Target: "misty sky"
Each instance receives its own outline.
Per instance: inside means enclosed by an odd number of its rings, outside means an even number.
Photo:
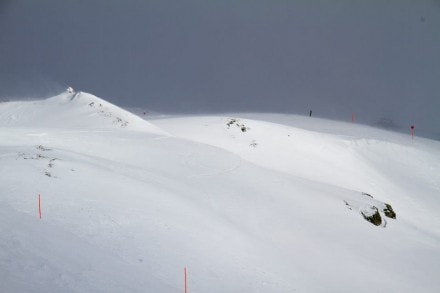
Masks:
[[[163,112],[199,113],[203,112],[252,111],[294,113],[307,114],[310,108],[318,116],[350,120],[352,111],[360,121],[372,122],[382,117],[393,119],[395,123],[405,128],[414,123],[417,129],[432,133],[440,139],[440,0],[368,0],[360,1],[270,0],[190,0],[155,0],[98,1],[88,0],[0,0],[0,99],[31,98],[54,95],[70,85],[77,90],[89,92],[121,106],[140,106]]]

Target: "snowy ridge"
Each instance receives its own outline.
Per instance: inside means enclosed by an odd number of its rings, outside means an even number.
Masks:
[[[68,93],[40,102],[17,102],[0,104],[0,292],[183,292],[183,268],[188,267],[188,292],[371,292],[371,287],[386,292],[437,292],[440,285],[438,277],[440,258],[440,161],[440,146],[438,142],[418,138],[413,142],[404,136],[353,125],[333,123],[330,128],[326,121],[284,117],[283,121],[259,119],[259,115],[219,117],[210,116],[160,119],[147,122],[96,97],[82,93],[75,95]],[[38,216],[38,194],[41,194],[42,220]],[[114,120],[115,116],[129,123],[125,126]],[[100,115],[101,110],[112,115]]]
[[[59,95],[45,100],[20,102],[12,102],[0,103],[0,126],[23,127],[27,126],[56,128],[69,126],[70,128],[96,130],[123,128],[157,134],[166,135],[166,133],[135,115],[91,94],[80,92],[73,92],[67,91]]]

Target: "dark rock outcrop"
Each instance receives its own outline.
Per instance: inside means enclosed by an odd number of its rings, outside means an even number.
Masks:
[[[371,207],[374,212],[371,214],[365,211],[361,211],[361,213],[364,218],[364,219],[373,224],[376,226],[378,226],[382,224],[382,218],[380,215],[379,211],[375,206]]]
[[[396,214],[392,208],[390,204],[385,203],[385,209],[384,207],[383,211],[385,215],[386,216],[393,219],[396,219]]]

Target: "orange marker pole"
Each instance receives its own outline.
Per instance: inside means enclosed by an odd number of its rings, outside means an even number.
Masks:
[[[412,140],[414,140],[414,129],[415,129],[414,125],[411,125],[411,132]]]
[[[39,215],[40,220],[42,218],[41,207],[41,198],[39,193],[38,196],[38,201]]]
[[[184,271],[184,292],[187,293],[187,269],[185,266]]]

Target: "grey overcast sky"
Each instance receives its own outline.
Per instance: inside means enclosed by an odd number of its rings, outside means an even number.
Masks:
[[[127,0],[123,1],[109,0],[0,0],[0,99],[45,97],[57,93],[70,85],[78,90],[89,92],[121,106],[140,106],[163,112],[199,113],[204,112],[249,111],[296,113],[306,114],[311,108],[317,116],[349,120],[353,111],[360,121],[372,122],[382,117],[391,119],[406,129],[411,123],[440,139],[440,0],[266,0]]]

